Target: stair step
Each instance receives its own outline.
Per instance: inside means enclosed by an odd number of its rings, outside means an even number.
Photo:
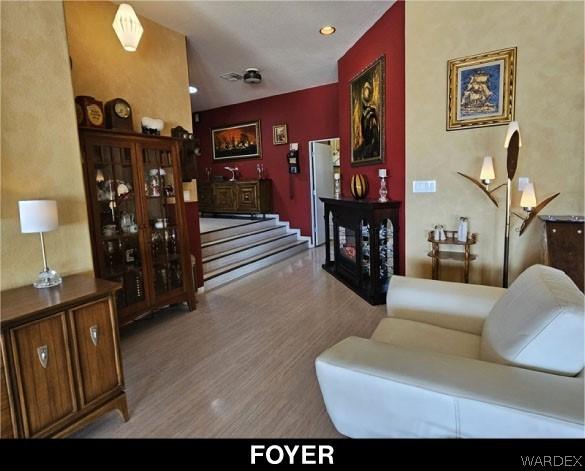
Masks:
[[[296,240],[296,233],[291,233],[265,239],[243,246],[203,258],[203,269],[204,273],[208,273],[217,269],[260,254],[278,247],[289,244],[291,242]]]
[[[258,241],[279,236],[288,234],[286,225],[275,225],[275,226],[241,234],[210,242],[202,243],[202,256],[204,259],[224,252],[251,244]]]
[[[276,226],[276,218],[261,218],[263,219],[251,220],[248,219],[240,221],[240,223],[232,226],[216,229],[201,233],[201,241],[204,243],[220,240],[241,234],[258,230],[265,228]]]
[[[263,253],[236,263],[221,268],[204,275],[205,286],[206,290],[211,289],[243,276],[254,271],[264,268],[307,249],[309,243],[305,240],[295,240],[294,242]]]

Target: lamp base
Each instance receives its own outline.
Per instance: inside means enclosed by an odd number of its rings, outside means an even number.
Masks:
[[[49,268],[40,272],[37,276],[37,280],[32,284],[36,288],[47,288],[59,285],[62,283],[62,279],[60,275],[55,271]]]

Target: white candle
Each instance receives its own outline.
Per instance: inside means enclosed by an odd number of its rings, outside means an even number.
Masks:
[[[379,173],[379,177],[387,177],[387,170],[384,168],[380,169],[379,168],[378,175]]]

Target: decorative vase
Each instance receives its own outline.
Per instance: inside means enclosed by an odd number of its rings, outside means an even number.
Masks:
[[[466,242],[468,237],[468,219],[465,217],[460,217],[459,222],[457,237],[458,241],[462,242]]]
[[[362,199],[366,197],[368,192],[368,184],[366,176],[361,174],[354,174],[351,179],[350,185],[350,189],[352,196],[356,199]]]

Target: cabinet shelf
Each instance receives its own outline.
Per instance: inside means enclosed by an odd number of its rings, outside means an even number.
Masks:
[[[438,258],[441,260],[451,260],[463,262],[465,261],[466,256],[464,252],[446,251],[439,251],[436,255],[431,251],[426,254],[432,258]],[[471,254],[469,256],[469,260],[476,260],[477,255]]]

